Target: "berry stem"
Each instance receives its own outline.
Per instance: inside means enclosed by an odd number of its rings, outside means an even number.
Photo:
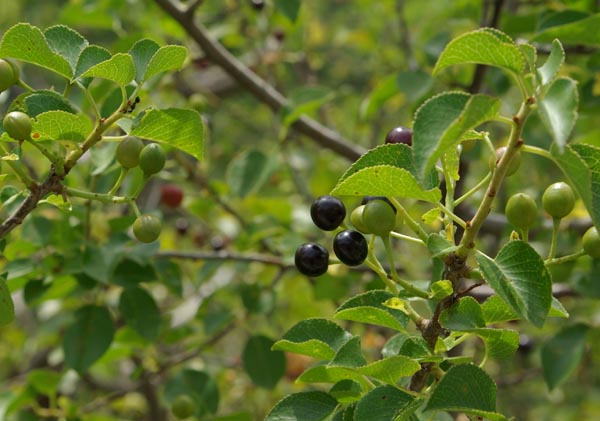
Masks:
[[[466,228],[466,223],[461,218],[456,215],[446,206],[445,206],[441,203],[436,203],[436,207],[438,207],[446,216],[448,218],[456,223],[463,228]]]
[[[399,201],[392,197],[387,198],[390,200],[396,209],[401,215],[407,226],[425,243],[428,239],[428,235],[425,231],[410,215],[406,210],[400,203]]]
[[[474,194],[479,190],[487,183],[488,183],[491,178],[492,174],[490,171],[483,179],[478,182],[475,186],[465,193],[460,197],[454,201],[454,205],[457,206],[465,200],[472,196]]]
[[[555,159],[550,152],[541,148],[529,145],[523,145],[521,149],[522,151],[544,157],[550,160],[556,164],[556,160]]]
[[[37,149],[54,165],[56,174],[60,175],[64,175],[65,171],[64,170],[64,161],[61,157],[56,155],[49,150],[43,146],[38,142],[37,142],[30,139],[26,141]]]
[[[16,84],[28,92],[32,92],[35,90],[25,82],[23,80],[19,79]]]
[[[393,231],[391,233],[390,231],[390,236],[396,238],[410,242],[424,246],[425,246],[425,242],[419,239]]]
[[[121,170],[119,176],[114,185],[108,193],[108,195],[114,196],[117,192],[125,178],[128,172],[128,168],[121,167]]]
[[[130,203],[134,200],[129,197],[120,196],[116,196],[108,194],[99,193],[95,193],[81,190],[70,187],[64,186],[63,190],[70,196],[77,197],[85,199],[98,201],[103,203],[112,204]]]
[[[548,261],[552,260],[554,258],[556,251],[557,241],[559,228],[561,219],[559,218],[553,218],[553,223],[552,236],[550,248],[549,253],[547,260]]]
[[[385,247],[386,255],[388,259],[390,265],[390,269],[392,280],[396,283],[400,285],[403,289],[412,294],[421,298],[427,299],[429,297],[428,293],[417,288],[408,282],[400,278],[398,274],[396,269],[391,246],[390,236],[386,235],[381,237]]]
[[[554,258],[546,260],[544,263],[546,267],[566,263],[577,259],[587,254],[586,253],[582,248],[581,250],[575,253],[558,258]]]

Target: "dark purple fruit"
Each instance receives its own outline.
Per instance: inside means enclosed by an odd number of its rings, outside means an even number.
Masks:
[[[296,249],[295,258],[295,265],[299,272],[307,276],[314,277],[320,276],[327,272],[329,261],[329,252],[321,245],[314,243],[305,243]]]
[[[312,203],[310,211],[311,217],[316,226],[325,231],[332,231],[339,227],[346,215],[346,209],[343,203],[339,199],[332,196],[320,196]]]
[[[364,262],[368,254],[368,245],[364,236],[359,232],[352,230],[345,230],[338,233],[335,237],[333,243],[333,249],[336,255],[341,262],[349,266],[357,266]]]
[[[406,127],[402,126],[397,127],[392,129],[386,134],[385,141],[386,144],[404,144],[408,146],[412,146],[412,130]]]
[[[251,0],[251,4],[254,9],[259,11],[263,9],[265,5],[265,4],[264,0]]]

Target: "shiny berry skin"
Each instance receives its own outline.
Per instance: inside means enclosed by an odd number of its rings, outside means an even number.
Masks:
[[[361,205],[365,205],[369,202],[373,200],[380,200],[384,201],[389,204],[389,206],[393,209],[394,213],[398,212],[392,203],[387,197],[383,196],[364,196],[361,202]]]
[[[509,222],[516,227],[522,229],[529,229],[534,223],[537,216],[537,206],[534,200],[529,196],[523,193],[517,193],[508,199],[505,209],[505,214]]]
[[[185,419],[190,417],[195,414],[196,409],[196,405],[190,396],[186,395],[181,395],[176,397],[171,406],[171,411],[177,419]]]
[[[396,227],[396,216],[393,207],[383,200],[375,199],[377,200],[372,200],[367,203],[362,214],[362,221],[369,232],[379,236],[387,236]]]
[[[545,211],[551,216],[558,219],[565,217],[573,210],[575,203],[575,197],[572,188],[567,184],[563,182],[556,182],[558,183],[551,184],[544,192],[542,196],[542,205]]]
[[[600,258],[600,235],[595,227],[590,227],[583,236],[582,241],[583,248],[586,254],[594,258]]]
[[[386,144],[404,144],[408,146],[412,146],[412,129],[402,126],[397,127],[392,129],[386,134],[385,141]]]
[[[368,254],[368,245],[364,236],[359,232],[352,230],[345,230],[338,233],[335,237],[333,243],[333,249],[338,259],[343,263],[349,266],[357,266],[364,262]]]
[[[166,160],[166,156],[164,151],[161,146],[155,143],[150,143],[142,148],[139,157],[139,166],[143,171],[145,175],[152,175],[157,173],[161,171],[164,167]]]
[[[496,166],[502,157],[506,150],[505,146],[496,149],[495,155],[491,155],[488,161],[488,166],[490,171],[494,171]],[[520,151],[517,151],[513,157],[507,169],[506,176],[511,176],[519,169],[521,161],[521,156]]]
[[[307,276],[314,277],[320,276],[327,272],[329,261],[329,252],[321,245],[314,243],[306,243],[297,248],[295,255],[295,265],[299,272]]]
[[[346,209],[343,203],[338,198],[331,196],[319,196],[312,204],[310,210],[311,217],[316,226],[325,231],[332,231],[339,227],[346,215]]]
[[[178,186],[174,184],[166,184],[161,187],[161,203],[170,208],[176,208],[180,206],[183,200],[183,193],[182,189]]]
[[[1,92],[9,88],[18,82],[19,77],[18,73],[18,69],[11,63],[3,59],[0,59],[0,92]],[[14,71],[17,69],[17,72]]]
[[[128,136],[119,143],[116,150],[116,158],[120,165],[126,169],[130,169],[136,167],[139,163],[139,159],[140,153],[144,146],[143,142],[138,138],[134,136]]]
[[[145,243],[149,243],[153,242],[157,240],[160,234],[162,226],[161,222],[159,218],[153,215],[146,214],[140,216],[134,221],[133,228],[133,232],[135,237],[141,242]]]
[[[4,129],[10,137],[16,140],[26,140],[30,139],[32,129],[32,125],[31,118],[26,114],[22,112],[18,111],[14,111],[6,114],[3,120],[3,127]]]

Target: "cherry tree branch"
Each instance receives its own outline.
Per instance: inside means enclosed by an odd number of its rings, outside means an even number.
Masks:
[[[171,0],[154,0],[165,12],[176,20],[193,40],[201,47],[207,58],[218,65],[238,83],[275,112],[281,110],[284,106],[289,104],[289,100],[266,81],[253,72],[219,43],[211,38],[204,26],[194,21],[194,17],[188,13],[181,5],[176,4]],[[362,147],[351,142],[343,137],[337,132],[306,116],[302,116],[291,125],[294,129],[310,138],[320,145],[337,153],[342,156],[351,160],[355,160],[363,154],[366,150]]]

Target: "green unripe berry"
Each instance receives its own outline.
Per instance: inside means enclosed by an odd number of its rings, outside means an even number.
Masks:
[[[521,156],[520,151],[516,151],[511,160],[506,172],[505,176],[511,176],[519,169],[521,161]],[[491,155],[488,161],[489,170],[493,172],[496,166],[504,154],[507,148],[504,146],[496,149],[495,154]]]
[[[116,158],[120,165],[127,169],[135,168],[138,165],[140,153],[144,146],[143,142],[138,138],[134,136],[128,136],[119,143],[116,150]]]
[[[369,234],[370,232],[365,225],[363,221],[363,213],[366,205],[360,205],[352,211],[350,219],[353,226],[359,231],[365,234]]]
[[[387,236],[396,227],[396,216],[393,208],[383,200],[377,199],[370,201],[366,204],[362,214],[362,221],[368,231],[379,236]]]
[[[162,224],[159,218],[153,215],[146,214],[138,217],[135,221],[133,225],[133,232],[136,238],[141,242],[145,243],[149,243],[153,242],[158,239],[161,231]]]
[[[140,153],[139,158],[139,166],[147,176],[155,174],[161,171],[164,167],[166,159],[165,153],[161,146],[155,143],[151,143],[143,147]]]
[[[600,258],[600,235],[595,227],[592,227],[587,230],[582,239],[582,243],[585,253],[589,255],[594,258]]]
[[[31,119],[28,115],[22,112],[18,111],[14,111],[5,115],[3,121],[3,125],[4,129],[8,134],[12,138],[16,140],[29,140],[31,135],[32,128],[32,124]]]
[[[9,88],[18,82],[19,78],[18,68],[8,61],[0,58],[0,92],[1,92]]]
[[[190,417],[195,414],[196,407],[195,403],[190,396],[186,395],[180,395],[173,401],[171,406],[171,410],[174,416],[178,419],[185,419]]]
[[[559,219],[565,217],[573,210],[575,203],[575,197],[572,188],[567,184],[563,182],[558,182],[549,186],[544,192],[542,198],[542,204],[545,211],[554,218]]]
[[[510,197],[506,205],[505,214],[509,222],[516,227],[522,229],[529,229],[534,223],[537,216],[537,206],[534,200],[529,196],[523,193],[518,193]]]

